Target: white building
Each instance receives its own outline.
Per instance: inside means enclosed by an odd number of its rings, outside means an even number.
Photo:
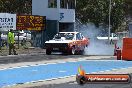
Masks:
[[[45,40],[47,40],[52,39],[54,35],[58,32],[65,31],[74,31],[75,19],[75,12],[76,0],[32,0],[32,15],[35,15],[46,16],[46,30],[44,31],[43,38],[45,38]]]
[[[74,31],[75,15],[75,2],[76,4],[75,0],[32,0],[32,15],[37,15],[46,16],[46,19],[50,21],[53,21],[53,23],[56,21],[58,28],[57,26],[57,31]]]

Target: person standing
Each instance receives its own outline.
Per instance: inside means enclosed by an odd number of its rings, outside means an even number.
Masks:
[[[15,44],[14,36],[13,29],[9,29],[11,30],[9,31],[7,37],[8,35],[8,39],[9,51],[9,55],[11,55],[11,51],[13,50],[14,55],[17,55],[15,48],[14,42]]]

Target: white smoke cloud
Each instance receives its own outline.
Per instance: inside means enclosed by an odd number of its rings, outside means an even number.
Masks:
[[[85,49],[85,55],[113,55],[114,54],[113,50],[114,52],[114,45],[112,45],[108,44],[108,41],[101,40],[97,40],[97,36],[101,34],[100,28],[95,27],[95,25],[91,23],[90,23],[86,25],[80,25],[78,29],[77,27],[77,31],[81,32],[85,37],[90,38],[90,46],[89,44],[88,48]]]

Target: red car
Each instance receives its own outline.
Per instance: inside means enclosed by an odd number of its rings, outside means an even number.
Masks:
[[[89,41],[87,37],[86,39],[81,33],[77,32],[59,32],[59,33],[55,35],[53,39],[45,42],[46,48],[46,54],[49,55],[54,51],[58,51],[62,52],[66,54],[73,54],[71,55],[78,54],[83,54],[85,47],[87,47],[89,45]]]

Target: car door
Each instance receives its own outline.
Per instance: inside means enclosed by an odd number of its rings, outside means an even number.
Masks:
[[[84,37],[81,33],[82,39],[82,45],[85,46],[83,47],[88,46],[89,42],[88,38]]]
[[[86,41],[85,37],[80,33],[80,40],[81,50],[84,50]]]
[[[82,50],[82,36],[81,38],[80,33],[77,33],[76,36],[77,42],[76,40],[77,44],[76,42],[77,50]]]
[[[85,44],[85,38],[80,32],[81,42],[81,47],[84,48]]]

